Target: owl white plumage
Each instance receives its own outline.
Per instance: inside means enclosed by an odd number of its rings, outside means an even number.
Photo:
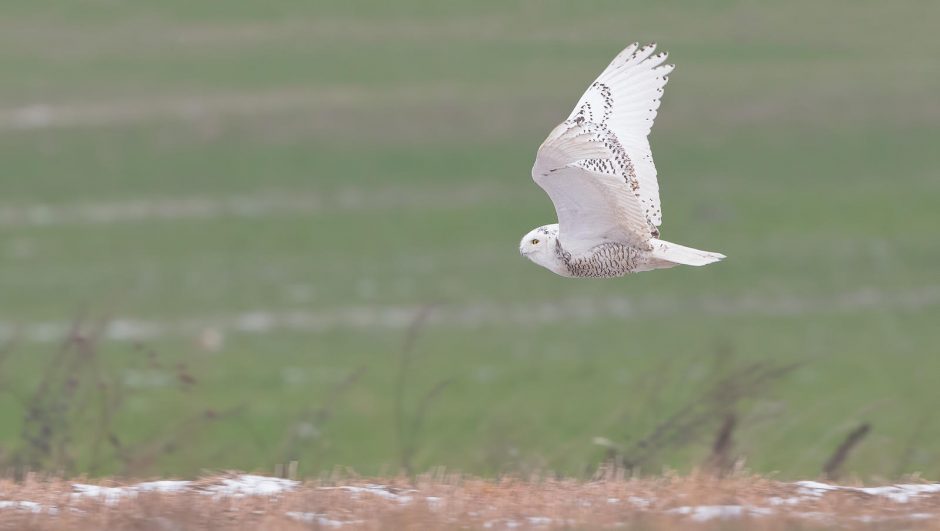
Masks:
[[[665,65],[666,53],[654,54],[656,44],[642,46],[635,42],[619,53],[580,99],[569,117],[552,131],[540,147],[532,171],[534,181],[547,192],[556,209],[559,223],[536,228],[525,235],[520,244],[520,253],[532,261],[562,276],[606,278],[622,276],[629,273],[673,267],[680,264],[700,266],[726,258],[722,254],[694,249],[658,239],[662,216],[656,170],[647,138],[656,115],[667,77],[675,65]]]

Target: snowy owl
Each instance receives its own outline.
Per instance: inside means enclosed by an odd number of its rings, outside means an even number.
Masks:
[[[561,276],[603,278],[618,277],[631,273],[672,267],[679,264],[700,266],[721,260],[725,255],[695,249],[660,240],[661,210],[656,170],[647,138],[656,115],[667,77],[675,65],[664,65],[667,53],[654,54],[655,43],[642,47],[636,42],[621,52],[587,89],[568,118],[553,130],[539,148],[532,172],[534,181],[546,191],[554,205],[559,223],[538,227],[524,236],[520,244],[520,254]]]

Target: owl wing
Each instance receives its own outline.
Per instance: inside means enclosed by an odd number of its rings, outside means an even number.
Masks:
[[[532,173],[534,181],[547,192],[555,207],[559,222],[559,240],[568,252],[577,255],[605,242],[618,241],[641,247],[651,238],[649,225],[640,203],[615,165],[615,154],[606,146],[599,131],[590,124],[566,123],[557,126],[539,149]]]
[[[659,107],[664,88],[675,65],[663,65],[667,57],[666,52],[653,55],[656,48],[655,43],[640,47],[636,42],[619,53],[582,96],[567,121],[582,120],[595,123],[608,129],[616,139],[633,169],[626,169],[634,195],[640,200],[644,213],[654,232],[659,233],[654,228],[661,225],[662,219],[657,172],[653,160],[648,137]]]
[[[661,210],[656,172],[647,137],[656,114],[671,65],[662,65],[667,54],[653,55],[655,44],[640,48],[634,43],[620,53],[581,97],[568,119],[553,130],[539,149],[532,172],[533,178],[549,195],[556,209],[560,227],[559,241],[573,254],[588,250],[598,244],[614,240],[642,247],[659,234],[657,227],[661,222]]]

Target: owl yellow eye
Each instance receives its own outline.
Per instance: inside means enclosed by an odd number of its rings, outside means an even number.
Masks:
[[[530,243],[534,245],[540,244],[539,243],[540,239],[532,239]]]

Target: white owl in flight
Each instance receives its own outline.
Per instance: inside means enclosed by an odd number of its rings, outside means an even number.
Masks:
[[[654,54],[655,43],[642,47],[634,43],[621,52],[589,87],[566,120],[554,129],[540,147],[532,171],[534,181],[546,191],[555,207],[559,223],[536,228],[524,236],[520,244],[520,253],[530,260],[562,276],[608,278],[638,272],[672,267],[679,264],[701,266],[726,258],[722,254],[698,250],[660,240],[661,210],[656,170],[647,138],[656,115],[667,77],[675,65],[663,65],[667,53]]]

